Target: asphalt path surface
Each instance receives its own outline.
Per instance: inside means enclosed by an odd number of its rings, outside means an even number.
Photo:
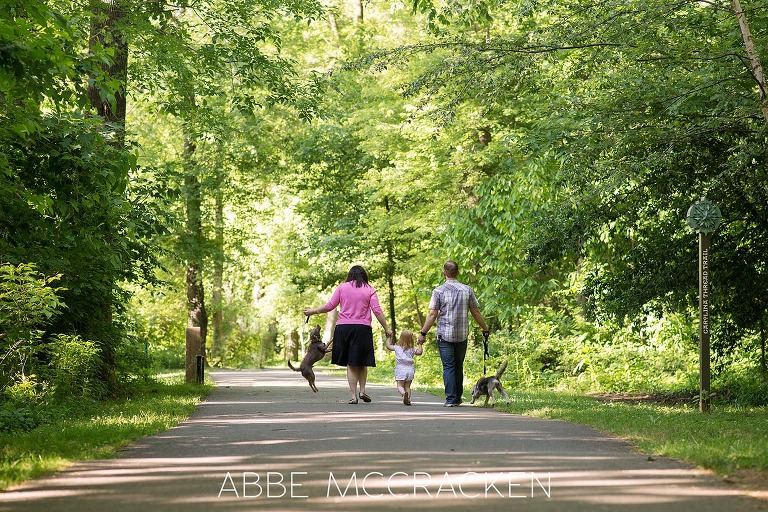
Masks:
[[[439,511],[663,511],[733,512],[768,510],[768,502],[745,496],[742,491],[714,475],[670,459],[638,454],[628,444],[587,427],[566,422],[500,413],[488,408],[467,405],[447,409],[440,398],[414,391],[411,406],[404,406],[393,386],[369,386],[372,403],[347,404],[346,380],[318,372],[319,393],[313,393],[301,375],[287,370],[213,371],[218,386],[187,420],[175,428],[132,444],[113,459],[79,462],[49,478],[33,481],[0,494],[0,511],[26,512],[151,511],[357,511],[372,510]]]

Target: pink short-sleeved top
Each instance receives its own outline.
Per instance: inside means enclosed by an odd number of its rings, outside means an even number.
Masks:
[[[354,281],[349,281],[341,284],[336,288],[332,296],[325,306],[327,311],[331,311],[340,304],[339,314],[337,324],[354,324],[371,325],[371,310],[375,315],[382,312],[375,289],[369,285],[364,285],[360,287],[356,286]]]

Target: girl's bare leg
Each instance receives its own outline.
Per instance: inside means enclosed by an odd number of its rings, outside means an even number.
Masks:
[[[404,405],[411,405],[410,397],[411,393],[411,381],[403,381],[403,401]]]

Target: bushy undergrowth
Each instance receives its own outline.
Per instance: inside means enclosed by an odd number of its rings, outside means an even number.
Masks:
[[[614,325],[600,326],[561,315],[546,309],[538,309],[521,318],[519,330],[506,333],[496,333],[492,339],[494,353],[510,361],[507,377],[516,386],[527,388],[559,388],[583,392],[594,391],[617,392],[652,392],[685,390],[694,386],[698,375],[698,357],[695,342],[695,323],[676,316],[647,323],[653,327],[633,325],[622,327]]]
[[[35,407],[23,405],[6,403],[0,406],[0,433],[7,433],[21,431],[28,431],[33,429],[42,423],[43,417]]]
[[[111,338],[127,332],[122,326],[104,334],[104,338],[92,340],[72,332],[56,332],[51,325],[62,316],[66,306],[59,296],[63,289],[53,286],[60,276],[48,277],[39,272],[34,264],[1,264],[0,269],[0,432],[18,432],[31,430],[56,415],[59,407],[117,396],[128,382],[147,375],[148,364],[136,338],[121,335],[119,342]],[[115,324],[123,320],[116,315]]]
[[[590,323],[573,319],[546,309],[534,310],[520,319],[518,330],[492,333],[489,344],[490,357],[484,362],[482,340],[478,332],[471,337],[465,364],[466,387],[481,375],[494,373],[504,360],[508,363],[503,379],[508,390],[561,390],[579,393],[644,393],[680,397],[694,403],[698,395],[699,368],[696,323],[695,319],[676,316],[650,322],[645,326],[631,325],[624,327],[612,325],[598,327]],[[759,374],[759,364],[744,352],[734,352],[730,357],[718,359],[713,366],[712,389],[716,401],[737,405],[763,405],[768,403],[768,380]],[[430,336],[424,355],[416,360],[417,371],[415,385],[422,387],[442,387],[442,368],[434,341]],[[380,350],[377,354],[377,369],[372,372],[379,379],[390,380],[393,366],[393,355]]]
[[[508,365],[503,379],[508,389],[531,390],[563,390],[578,393],[646,393],[671,396],[695,403],[698,393],[699,368],[697,319],[695,313],[671,315],[660,318],[650,316],[622,326],[611,323],[600,324],[584,320],[577,315],[539,306],[520,313],[512,330],[493,330],[490,340],[490,357],[484,361],[480,331],[474,326],[465,363],[465,375],[469,385],[482,375],[494,373],[504,360]],[[768,403],[768,383],[760,373],[755,351],[739,347],[727,356],[713,360],[712,389],[715,399],[732,404],[759,405]],[[262,336],[234,328],[229,334],[216,359],[209,358],[210,362],[226,367],[284,366],[286,357],[281,351],[283,343],[262,347]],[[164,351],[183,362],[183,343],[158,342],[171,331],[183,332],[177,317],[163,321],[157,318],[147,345],[154,365],[170,362]],[[442,387],[442,369],[434,339],[434,330],[427,341],[425,354],[416,360],[417,370],[415,386]],[[392,380],[393,356],[383,348],[383,341],[377,333],[377,368],[371,372],[376,379]]]
[[[128,309],[133,322],[130,329],[136,338],[141,340],[148,358],[146,365],[151,368],[183,368],[185,364],[185,334],[188,318],[184,296],[184,284],[177,279],[183,272],[166,277],[162,285],[143,288],[131,287],[132,297]],[[279,361],[278,354],[262,353],[260,339],[263,334],[259,328],[262,324],[248,306],[234,297],[230,297],[221,306],[224,320],[221,335],[224,340],[218,347],[213,347],[214,326],[213,322],[214,306],[209,304],[208,316],[207,363],[213,367],[250,368],[267,365],[272,357]]]

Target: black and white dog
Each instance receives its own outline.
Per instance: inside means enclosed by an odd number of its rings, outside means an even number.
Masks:
[[[503,389],[500,379],[507,366],[507,361],[504,361],[499,368],[494,376],[487,377],[485,376],[477,381],[472,390],[472,399],[470,403],[474,403],[477,399],[483,395],[487,396],[486,397],[484,405],[485,407],[491,399],[491,406],[495,405],[496,400],[492,392],[496,390],[504,399],[506,403],[509,403],[509,398]]]

